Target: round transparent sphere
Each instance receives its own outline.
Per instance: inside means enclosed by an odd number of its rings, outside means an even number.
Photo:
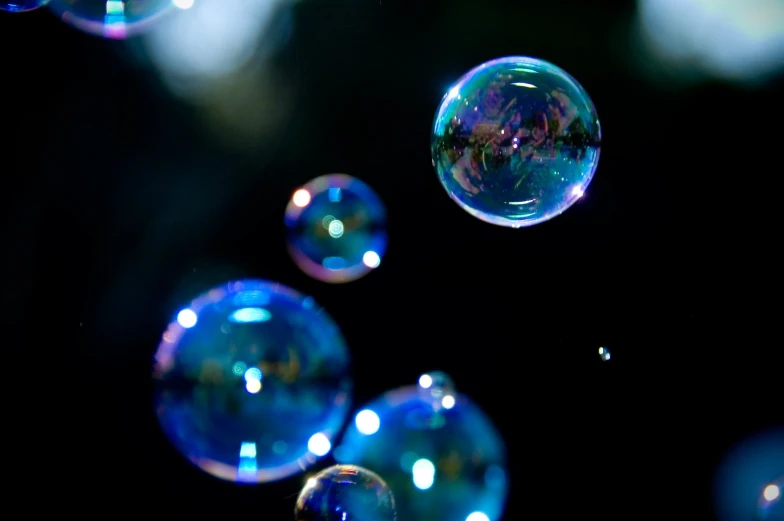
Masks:
[[[156,412],[163,431],[179,453],[207,473],[226,480],[255,483],[274,481],[299,473],[331,450],[332,440],[344,424],[350,403],[349,353],[337,325],[314,301],[280,284],[259,280],[240,280],[214,288],[195,299],[180,311],[164,333],[155,355],[154,371]]]
[[[47,4],[48,0],[0,0],[0,10],[11,12],[24,12],[33,10]]]
[[[335,465],[309,479],[298,497],[295,510],[295,521],[396,521],[395,501],[392,492],[380,476],[366,469],[350,465]]]
[[[562,69],[545,61],[524,57],[507,57],[485,63],[468,72],[446,93],[438,109],[433,126],[431,140],[432,161],[441,183],[454,201],[470,214],[488,223],[515,228],[538,224],[562,213],[583,195],[593,176],[599,161],[601,138],[600,124],[592,101],[578,82]]]
[[[784,474],[765,486],[760,497],[758,505],[758,514],[757,518],[761,521],[784,521],[784,497],[781,496],[784,494]]]
[[[382,201],[368,185],[358,179],[342,174],[330,174],[315,179],[295,191],[286,209],[285,218],[288,248],[293,260],[301,270],[313,278],[330,283],[341,283],[356,280],[379,266],[387,246],[386,211]]]
[[[171,0],[50,0],[48,4],[50,9],[61,18],[63,22],[87,33],[112,39],[123,39],[144,32],[157,20],[175,6],[175,2]]]
[[[468,398],[455,392],[450,379],[443,388],[438,386],[436,375],[429,373],[420,378],[418,385],[391,391],[367,405],[356,414],[354,421],[347,429],[334,455],[339,463],[359,465],[372,470],[383,476],[393,493],[399,518],[409,521],[496,521],[501,518],[508,491],[505,443],[484,412]]]

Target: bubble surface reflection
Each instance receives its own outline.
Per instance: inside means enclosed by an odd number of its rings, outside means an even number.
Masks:
[[[0,10],[16,13],[17,12],[24,12],[36,9],[46,4],[49,0],[0,0]]]
[[[279,284],[258,280],[244,280],[219,286],[198,297],[180,312],[164,334],[155,356],[156,411],[163,430],[178,452],[204,471],[222,479],[244,482],[269,482],[298,473],[332,450],[331,441],[343,424],[348,413],[350,387],[348,351],[338,328],[331,318],[309,298]]]
[[[165,14],[175,6],[171,0],[51,0],[48,5],[51,10],[60,17],[63,22],[87,33],[112,39],[123,39],[143,32],[149,28],[151,24]]]
[[[432,161],[442,184],[452,199],[471,215],[489,223],[515,228],[538,224],[560,214],[582,197],[593,176],[599,162],[601,134],[597,113],[586,91],[565,71],[545,61],[523,57],[507,57],[485,63],[468,72],[447,92],[438,109],[433,126],[431,142]]]

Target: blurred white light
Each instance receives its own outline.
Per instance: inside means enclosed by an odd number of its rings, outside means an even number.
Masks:
[[[366,435],[371,435],[376,433],[380,428],[380,418],[374,411],[367,409],[362,411],[361,411],[356,415],[355,424],[359,432]]]
[[[260,380],[254,379],[247,379],[246,382],[246,389],[248,393],[253,394],[257,394],[262,388],[262,384]]]
[[[763,493],[763,497],[768,501],[773,501],[777,499],[780,495],[780,488],[775,485],[770,485],[765,488]]]
[[[426,459],[420,459],[413,464],[412,471],[412,477],[414,485],[421,490],[426,490],[432,487],[434,483],[436,470],[434,464],[430,461]]]
[[[455,405],[456,401],[454,397],[450,395],[447,395],[442,398],[442,406],[446,409],[452,409]]]
[[[431,387],[433,383],[432,377],[431,376],[427,374],[423,374],[420,378],[419,380],[419,384],[423,389],[427,389]]]
[[[292,201],[294,205],[300,208],[306,207],[310,203],[311,199],[311,195],[307,190],[303,189],[299,189],[293,194]]]
[[[189,9],[194,6],[195,0],[172,0],[173,5],[178,8],[181,9],[185,10]]]
[[[472,512],[466,519],[466,521],[490,521],[489,517],[485,514],[481,512]]]
[[[192,328],[196,325],[198,318],[196,314],[193,310],[189,309],[183,309],[178,313],[177,317],[177,321],[179,325],[186,329]]]
[[[363,262],[367,267],[372,268],[376,268],[380,265],[380,261],[381,261],[380,257],[377,252],[371,251],[367,251],[363,256]]]
[[[322,433],[317,433],[310,438],[308,442],[308,450],[315,455],[319,457],[327,455],[331,449],[331,443],[327,437]]]

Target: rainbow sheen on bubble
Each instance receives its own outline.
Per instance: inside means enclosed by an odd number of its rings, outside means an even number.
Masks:
[[[48,7],[67,24],[87,33],[111,39],[123,39],[143,32],[175,6],[171,0],[51,0]]]
[[[298,473],[331,451],[332,440],[344,423],[350,403],[349,353],[337,325],[314,301],[280,284],[259,280],[241,280],[216,287],[199,296],[180,311],[164,333],[156,353],[154,371],[156,412],[164,432],[177,451],[202,470],[216,477],[231,481],[257,483],[275,481]]]
[[[360,180],[344,174],[330,174],[315,179],[295,191],[287,206],[284,220],[287,230],[287,243],[292,259],[303,272],[316,279],[331,283],[341,283],[356,280],[379,266],[387,247],[386,212],[383,202],[369,186]]]
[[[583,87],[565,71],[545,61],[524,57],[507,57],[484,63],[465,74],[445,95],[438,109],[433,126],[431,140],[432,161],[440,181],[452,199],[468,213],[488,223],[515,228],[530,226],[546,221],[562,213],[582,197],[593,176],[599,161],[601,138],[600,124],[594,105]]]
[[[335,465],[308,479],[297,500],[295,510],[295,521],[397,521],[393,494],[382,478],[373,472],[360,467],[349,465]]]
[[[49,0],[0,0],[0,10],[14,13],[30,11],[38,8],[46,4]]]
[[[394,495],[399,518],[410,521],[482,521],[496,521],[501,518],[508,491],[508,473],[504,441],[485,414],[471,400],[455,391],[453,381],[441,371],[422,375],[417,385],[388,392],[362,408],[347,429],[333,455],[340,463],[361,465],[383,476]]]

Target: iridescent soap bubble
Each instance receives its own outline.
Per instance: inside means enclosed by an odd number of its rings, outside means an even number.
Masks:
[[[784,494],[784,474],[765,486],[760,497],[758,507],[758,519],[761,521],[784,521],[784,497],[781,496]]]
[[[381,477],[367,469],[350,465],[335,465],[310,478],[298,497],[295,510],[295,521],[396,521],[395,501],[392,492]]]
[[[145,31],[154,22],[175,6],[175,2],[170,0],[50,0],[48,5],[52,11],[60,17],[62,21],[84,32],[112,39],[123,39]]]
[[[201,469],[222,479],[244,482],[268,482],[296,474],[330,451],[333,438],[342,427],[348,412],[351,382],[348,375],[349,354],[338,327],[314,301],[280,284],[258,280],[243,280],[218,286],[198,297],[178,313],[164,334],[155,356],[156,412],[165,434],[180,453]]]
[[[489,223],[515,228],[535,225],[562,213],[583,195],[596,170],[600,154],[601,132],[596,110],[586,91],[568,74],[557,66],[538,59],[522,57],[507,57],[485,63],[468,72],[447,92],[438,109],[433,125],[431,141],[432,161],[442,184],[452,199],[470,214]]]
[[[332,174],[316,178],[295,191],[286,209],[285,220],[289,253],[297,265],[308,275],[324,282],[337,283],[347,282],[358,279],[379,266],[387,247],[386,212],[381,200],[370,187],[358,179],[342,174]]]
[[[361,465],[382,475],[394,494],[399,518],[410,521],[495,521],[500,519],[506,499],[508,475],[504,441],[483,412],[468,398],[456,392],[450,379],[438,371],[421,376],[418,385],[391,391],[367,405],[356,415],[354,423],[349,426],[334,454],[340,463]]]
[[[36,9],[46,4],[49,0],[0,0],[0,10],[11,12],[23,12]]]

